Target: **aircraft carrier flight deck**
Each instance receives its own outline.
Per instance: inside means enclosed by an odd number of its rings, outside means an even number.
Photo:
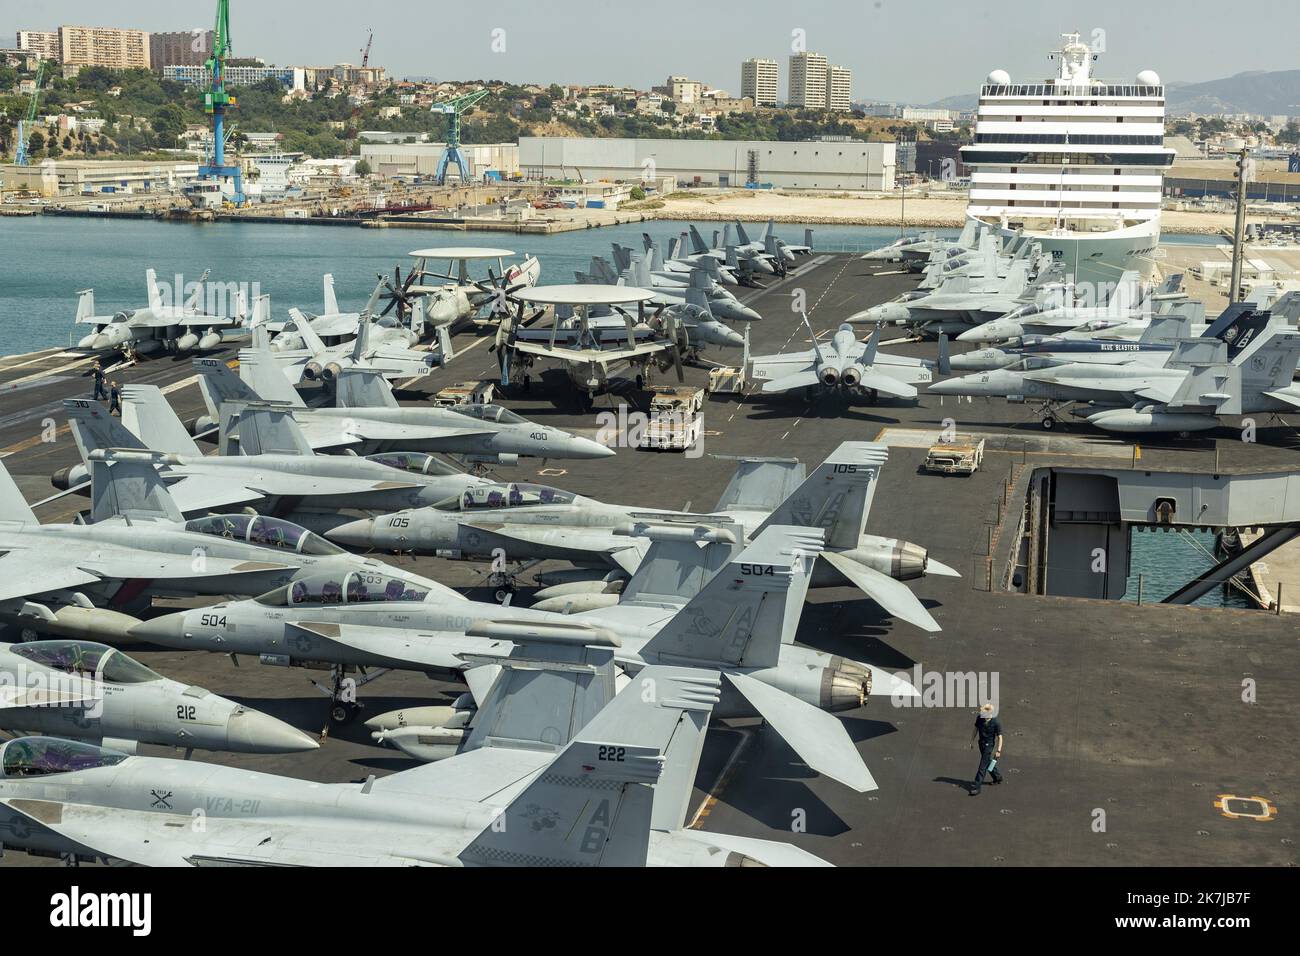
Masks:
[[[1237,474],[1295,469],[1300,460],[1300,436],[1283,423],[1262,421],[1257,441],[1245,444],[1226,428],[1185,439],[1125,442],[1070,420],[1045,433],[1029,406],[997,400],[921,397],[846,408],[806,402],[801,393],[762,397],[750,383],[743,395],[712,395],[704,406],[703,456],[624,449],[604,460],[540,462],[532,458],[494,472],[503,479],[549,484],[599,499],[661,508],[709,510],[727,483],[737,455],[798,457],[812,469],[843,440],[880,440],[891,446],[866,529],[922,543],[962,578],[929,577],[910,583],[943,629],[933,636],[892,617],[851,588],[812,591],[798,632],[801,643],[925,679],[926,674],[997,675],[1005,735],[1004,784],[967,797],[979,754],[969,746],[976,702],[903,707],[880,695],[841,716],[880,788],[862,795],[810,771],[775,733],[755,720],[716,724],[698,776],[693,826],[792,843],[838,865],[1295,865],[1297,856],[1295,740],[1300,739],[1300,659],[1294,618],[1262,610],[1160,605],[1161,593],[1133,602],[1011,593],[1005,587],[1006,551],[1033,470],[1052,467]],[[0,456],[30,503],[54,496],[50,475],[79,460],[60,402],[90,395],[89,356],[52,350],[0,359]],[[807,333],[790,303],[801,294],[818,336],[831,333],[847,315],[913,287],[917,277],[849,255],[814,254],[788,275],[740,297],[764,316],[751,327],[754,354],[807,347]],[[255,660],[134,645],[129,651],[152,669],[248,704],[314,734],[329,724],[329,700],[310,684],[325,672],[259,665]],[[284,756],[202,755],[206,760],[314,780],[342,782],[411,767],[403,755],[372,743],[361,720],[333,727],[320,751]],[[557,371],[498,401],[532,420],[592,436],[595,414],[580,412]],[[183,420],[204,411],[189,356],[159,356],[114,373],[122,382],[160,385]],[[984,465],[969,478],[923,471],[926,441],[947,420],[987,438]],[[449,383],[497,377],[491,334],[457,334],[455,358],[399,397],[412,404]],[[377,714],[419,702],[449,702],[459,690],[414,674],[393,672],[360,689],[366,713]],[[493,599],[480,563],[388,556],[484,601]],[[69,520],[87,501],[73,493],[37,508],[41,521]],[[1233,811],[1232,798],[1261,798],[1277,812],[1265,820]],[[934,358],[934,341],[890,345],[891,351]],[[686,382],[704,385],[706,369],[686,367]],[[10,853],[3,865],[50,862]],[[594,411],[615,407],[619,397],[599,396]]]

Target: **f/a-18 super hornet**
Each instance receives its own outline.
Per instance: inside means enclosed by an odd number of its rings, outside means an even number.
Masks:
[[[354,325],[355,337],[327,344],[304,317],[295,316],[294,328],[304,341],[304,347],[271,352],[290,382],[296,384],[302,380],[332,383],[340,371],[347,368],[358,368],[376,371],[389,380],[402,381],[419,378],[427,374],[435,365],[444,364],[454,356],[446,327],[439,328],[439,350],[431,351],[413,348],[419,333],[400,326],[385,327],[376,323],[374,312],[383,285],[380,281]],[[270,345],[261,337],[259,324],[254,332],[254,346]],[[423,327],[418,315],[416,328]]]
[[[145,453],[157,465],[180,512],[193,517],[235,505],[255,507],[260,513],[284,517],[318,530],[351,520],[338,509],[372,512],[433,504],[490,482],[453,469],[430,456],[397,456],[401,461],[387,462],[384,455],[372,457],[316,455],[292,416],[292,410],[282,406],[227,403],[222,407],[222,455],[202,455],[173,412],[161,413],[166,401],[153,386],[132,385],[123,389],[126,406],[138,401],[138,411],[159,451],[153,450],[98,403],[84,400],[65,400],[74,437],[84,464],[59,471],[54,478],[55,487],[66,489],[83,484],[93,450],[130,449]],[[232,436],[237,436],[238,454],[233,454]]]
[[[1104,430],[1122,432],[1194,432],[1218,427],[1221,416],[1290,411],[1300,408],[1300,388],[1292,383],[1300,355],[1300,333],[1273,323],[1271,313],[1240,303],[1230,306],[1201,337],[1179,340],[1164,361],[1133,361],[1117,364],[1075,363],[1030,369],[1008,368],[956,378],[932,385],[929,391],[947,395],[984,395],[1036,401],[1043,405],[1043,428],[1052,428],[1058,406],[1077,402],[1092,403],[1094,410],[1086,416],[1088,422]]]
[[[671,523],[690,531],[699,521],[722,516],[738,522],[750,540],[764,528],[777,523],[827,528],[827,544],[813,571],[814,587],[856,586],[896,617],[932,632],[940,629],[927,610],[902,582],[928,574],[955,575],[917,544],[865,533],[877,477],[888,456],[883,445],[846,441],[806,478],[803,463],[789,459],[743,459],[713,512],[703,515],[606,503],[545,486],[515,483],[474,489],[430,508],[409,510],[341,525],[328,532],[334,541],[361,548],[475,558],[506,556],[509,561],[563,560],[631,575],[643,559],[649,540],[628,532],[640,525]],[[596,608],[617,600],[613,593],[590,587],[580,596],[574,587],[565,592],[572,608]]]
[[[957,341],[984,343],[1015,342],[1030,334],[1049,335],[1079,330],[1085,334],[1111,333],[1111,329],[1121,329],[1155,314],[1158,303],[1185,300],[1185,294],[1180,293],[1182,274],[1172,275],[1157,287],[1144,287],[1139,272],[1126,270],[1103,301],[1080,305],[1071,299],[1064,301],[1057,297],[1042,296],[1001,316],[957,334]]]
[[[1184,301],[1143,321],[1143,327],[1138,337],[1112,337],[1109,330],[1103,335],[1084,335],[1074,332],[1052,335],[1025,335],[1018,345],[976,349],[950,357],[949,366],[953,372],[987,371],[1015,366],[1038,368],[1075,362],[1114,364],[1133,362],[1163,365],[1178,339],[1191,338],[1203,334],[1206,328],[1203,303]]]
[[[356,574],[400,581],[404,587],[453,595],[452,591],[412,572],[351,554],[306,529],[282,519],[244,514],[209,514],[186,522],[156,471],[152,455],[122,451],[94,451],[90,456],[92,504],[89,523],[40,525],[5,469],[0,464],[0,621],[35,632],[76,637],[97,637],[117,643],[137,620],[129,615],[147,606],[154,596],[255,595],[310,573]]]
[[[17,644],[0,643],[0,726],[11,733],[44,734],[81,739],[133,753],[140,744],[243,753],[272,754],[316,750],[317,740],[282,721],[199,688],[165,678],[123,653],[103,644],[76,640],[44,640]]]
[[[830,392],[849,397],[868,397],[873,401],[880,394],[896,398],[915,398],[917,393],[916,385],[931,383],[936,362],[878,351],[881,328],[875,328],[867,341],[859,341],[851,325],[842,324],[825,345],[820,343],[807,318],[804,314],[802,318],[813,346],[810,350],[750,357],[751,379],[762,382],[761,392],[769,394],[800,390],[808,400]],[[946,361],[947,348],[946,341],[941,343],[940,365]]]
[[[730,322],[747,322],[761,320],[760,314],[739,302],[727,288],[716,281],[707,269],[702,268],[686,273],[674,273],[663,270],[656,245],[643,256],[614,243],[614,267],[601,257],[592,257],[590,271],[586,273],[576,272],[575,277],[580,284],[616,285],[621,281],[630,286],[649,289],[656,294],[651,303],[657,305],[679,306],[691,301],[687,294],[693,290],[708,303],[711,312],[719,318]]]
[[[168,646],[250,655],[279,664],[329,664],[340,674],[343,667],[392,668],[438,674],[463,673],[476,700],[483,700],[481,667],[509,654],[513,645],[541,640],[613,647],[616,662],[628,673],[668,662],[723,671],[727,684],[719,717],[763,716],[810,767],[862,792],[876,786],[841,723],[826,712],[859,708],[869,694],[915,696],[915,687],[886,670],[794,644],[794,639],[812,571],[822,549],[822,529],[770,525],[737,553],[728,546],[719,565],[715,553],[701,553],[678,573],[703,577],[699,590],[684,604],[648,599],[572,614],[473,602],[452,604],[435,599],[389,602],[324,600],[317,593],[330,582],[293,584],[254,600],[219,604],[203,611],[168,614],[133,627],[132,635]]]
[[[145,307],[118,312],[110,316],[95,316],[93,289],[79,293],[77,323],[92,326],[92,331],[79,341],[78,347],[98,351],[124,347],[139,355],[165,349],[179,352],[214,349],[222,343],[222,330],[242,325],[242,318],[217,316],[203,311],[203,291],[208,272],[203,273],[191,298],[184,303],[167,305],[152,268],[146,271],[147,303]]]
[[[660,257],[660,269],[668,277],[686,278],[689,274],[701,269],[718,285],[734,286],[740,283],[730,267],[710,253],[684,254],[689,242],[688,233],[683,232],[678,236],[669,240],[666,256]],[[649,255],[658,250],[658,244],[647,232],[642,234],[644,253]]]
[[[778,264],[761,244],[745,244],[743,248],[730,240],[731,225],[725,226],[720,237],[715,231],[713,247],[708,245],[693,223],[688,228],[691,254],[711,256],[728,268],[741,279],[751,278],[755,274],[777,275]]]
[[[220,359],[200,358],[193,360],[209,415],[195,422],[192,430],[197,434],[220,423],[220,407],[225,402],[277,402],[291,407],[293,417],[314,450],[347,449],[363,454],[406,451],[454,454],[479,464],[512,464],[521,456],[555,459],[593,459],[613,456],[616,452],[602,443],[554,427],[541,425],[496,404],[469,404],[451,407],[427,406],[400,407],[388,382],[377,372],[355,368],[342,371],[336,380],[335,407],[307,407],[300,394],[280,373],[271,356],[261,349],[240,350],[238,376]]]
[[[976,248],[976,221],[968,219],[959,237],[954,240],[944,239],[934,232],[926,232],[915,235],[904,236],[882,247],[863,254],[860,258],[865,261],[888,263],[902,263],[919,269],[929,262],[967,253]]]
[[[976,279],[966,275],[958,275],[948,279],[932,291],[914,290],[895,300],[874,306],[854,314],[846,320],[849,324],[886,324],[905,325],[927,335],[959,332],[990,318],[1004,315],[1030,300],[1038,287],[1060,279],[1059,266],[1050,265],[1040,270],[1031,282],[1031,263],[1023,258],[1012,263],[1004,278]]]
[[[703,866],[820,865],[822,860],[789,844],[685,829],[685,816],[709,718],[721,690],[716,674],[684,667],[648,667],[561,748],[529,746],[527,739],[495,739],[459,756],[358,784],[325,784],[195,762],[143,757],[47,737],[21,738],[0,748],[0,823],[7,848],[155,866],[642,866]],[[574,694],[575,679],[559,683],[556,694]],[[188,825],[200,813],[205,826]]]
[[[360,312],[342,312],[337,302],[333,274],[324,274],[323,279],[323,311],[319,314],[296,309],[289,309],[290,319],[286,321],[273,321],[268,318],[261,318],[256,311],[253,318],[259,327],[264,327],[271,337],[269,348],[277,352],[306,348],[306,341],[297,326],[300,322],[310,324],[317,336],[329,345],[355,338],[361,317]],[[258,297],[266,300],[269,310],[269,297]]]

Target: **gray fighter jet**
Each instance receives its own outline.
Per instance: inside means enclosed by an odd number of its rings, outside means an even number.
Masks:
[[[1159,302],[1186,298],[1179,291],[1183,274],[1175,274],[1157,287],[1144,286],[1137,271],[1124,272],[1104,303],[1085,305],[1065,303],[1052,299],[1025,304],[1000,317],[966,330],[957,335],[957,340],[964,342],[995,343],[1016,341],[1029,334],[1047,335],[1082,330],[1090,334],[1103,333],[1151,316]]]
[[[273,358],[262,349],[240,350],[238,376],[220,359],[202,358],[193,360],[209,415],[193,425],[196,433],[218,424],[222,402],[280,402],[291,406],[293,417],[314,450],[349,449],[365,455],[402,451],[451,453],[482,464],[513,464],[519,456],[553,459],[592,459],[614,456],[615,450],[593,440],[550,426],[542,426],[496,404],[472,404],[450,407],[427,406],[401,407],[388,383],[378,372],[353,368],[340,372],[335,389],[336,408],[309,408],[276,367]]]
[[[1180,340],[1162,363],[1155,359],[1114,364],[1074,363],[1038,368],[1009,368],[951,379],[932,385],[928,391],[939,394],[996,396],[1038,401],[1042,406],[1044,429],[1053,427],[1058,406],[1089,401],[1097,407],[1087,418],[1090,424],[1108,431],[1186,433],[1217,428],[1221,416],[1300,409],[1300,388],[1292,383],[1300,356],[1300,334],[1274,326],[1270,313],[1241,303],[1230,306],[1202,337]]]
[[[593,257],[588,273],[575,272],[575,277],[580,284],[616,285],[621,281],[627,285],[647,289],[656,294],[650,302],[655,305],[680,306],[688,303],[707,304],[711,312],[722,320],[733,322],[760,321],[761,315],[738,301],[732,293],[710,276],[707,270],[698,269],[688,273],[672,273],[661,270],[656,246],[645,256],[625,251],[615,243],[616,269],[600,257]],[[694,291],[694,297],[687,295]]]
[[[359,784],[324,784],[192,762],[132,756],[94,746],[40,737],[10,741],[0,751],[0,823],[7,847],[81,858],[120,860],[141,865],[408,866],[683,866],[824,865],[821,860],[788,844],[685,829],[684,818],[710,712],[720,693],[716,675],[683,667],[649,667],[638,676],[559,751],[495,742],[457,757]],[[174,825],[201,815],[204,826]],[[557,689],[572,693],[570,680]]]
[[[949,358],[949,367],[955,372],[989,371],[1017,366],[1038,368],[1077,362],[1112,364],[1135,362],[1163,365],[1178,340],[1198,336],[1205,332],[1204,305],[1198,302],[1184,302],[1177,310],[1150,316],[1138,337],[1085,336],[1074,333],[1055,335],[1025,335],[1020,345],[975,349]]]
[[[99,643],[70,640],[51,640],[12,644],[0,643],[0,725],[9,731],[78,738],[133,753],[139,744],[256,754],[273,754],[316,750],[317,740],[284,722],[199,688],[167,679],[118,650]]]
[[[454,598],[457,593],[419,575],[352,554],[297,525],[281,519],[243,514],[210,514],[186,522],[157,472],[151,455],[121,451],[96,451],[91,455],[92,501],[89,523],[41,525],[0,463],[0,621],[36,632],[75,637],[96,637],[118,643],[137,620],[129,614],[147,606],[154,596],[256,595],[305,575],[328,573],[372,582],[387,581],[391,587]]]
[[[831,392],[853,398],[869,398],[874,401],[878,394],[896,398],[914,398],[918,394],[915,385],[931,383],[936,362],[878,351],[881,329],[877,327],[866,342],[859,341],[851,325],[842,324],[826,344],[820,344],[805,313],[802,318],[813,348],[802,351],[750,357],[751,379],[763,382],[761,392],[769,394],[800,390],[810,400]],[[941,361],[946,355],[946,341],[941,352]]]
[[[1040,274],[1033,284],[1030,280],[1031,263],[1021,259],[1012,264],[1005,277],[986,281],[960,275],[946,280],[932,292],[914,291],[897,300],[880,304],[854,314],[846,320],[849,324],[885,324],[906,325],[931,335],[964,331],[974,324],[1003,315],[1017,308],[1033,295],[1035,284],[1046,282],[1049,275],[1055,280],[1054,269]]]
[[[450,556],[491,558],[503,555],[511,561],[556,559],[633,573],[640,564],[649,541],[628,532],[640,525],[673,524],[689,532],[697,523],[720,517],[736,521],[750,539],[774,523],[828,528],[827,547],[814,569],[814,587],[856,586],[893,615],[931,632],[940,627],[903,582],[927,574],[956,575],[916,544],[866,533],[865,528],[879,473],[888,457],[886,447],[872,443],[844,442],[805,480],[803,464],[792,459],[743,459],[713,513],[702,515],[605,503],[549,487],[526,484],[497,485],[474,490],[432,508],[405,511],[342,525],[328,532],[333,541],[361,548]],[[599,608],[618,599],[603,590],[570,588],[563,593],[543,595],[542,600],[564,597],[571,610]]]
[[[455,470],[429,456],[398,456],[403,460],[387,463],[384,456],[368,457],[316,455],[292,416],[292,410],[281,406],[227,403],[223,406],[222,455],[203,456],[172,412],[152,420],[147,431],[163,451],[156,452],[95,401],[64,400],[83,464],[59,471],[54,478],[56,488],[78,487],[84,480],[92,450],[131,449],[146,453],[160,468],[181,514],[199,515],[237,505],[254,505],[260,513],[288,518],[317,531],[350,520],[338,514],[340,508],[385,512],[401,508],[434,504],[490,482]],[[123,390],[128,403],[140,396],[142,417],[166,405],[154,386],[128,386]],[[232,436],[237,436],[238,454],[232,454]]]
[[[928,262],[945,258],[950,251],[964,253],[976,248],[976,226],[974,220],[967,220],[960,236],[955,240],[943,239],[933,232],[925,232],[914,235],[902,236],[880,248],[869,251],[859,257],[865,261],[888,263],[901,263],[920,267]]]
[[[393,382],[417,379],[429,373],[433,367],[449,362],[454,354],[446,327],[439,327],[439,347],[435,352],[412,348],[419,334],[400,326],[379,325],[373,316],[383,287],[382,278],[358,318],[353,338],[327,344],[301,313],[295,316],[294,327],[305,343],[303,348],[273,351],[277,362],[291,382],[295,384],[302,380],[331,383],[344,368],[374,370]],[[261,345],[261,339],[255,334],[254,345]]]
[[[114,313],[111,317],[94,315],[93,289],[80,293],[77,323],[91,325],[93,330],[79,341],[78,347],[97,351],[115,348],[127,348],[142,354],[165,349],[183,352],[199,349],[205,350],[218,347],[222,340],[222,331],[242,324],[240,317],[228,318],[207,313],[202,310],[203,284],[209,273],[204,272],[191,299],[179,305],[167,305],[158,284],[155,270],[146,271],[147,307]]]
[[[252,655],[282,664],[324,663],[335,667],[336,698],[344,666],[414,670],[431,673],[462,672],[477,701],[487,690],[478,684],[479,666],[507,654],[513,644],[539,640],[540,635],[585,644],[601,641],[614,648],[615,660],[627,672],[671,662],[723,671],[728,685],[718,716],[763,716],[811,768],[862,792],[876,786],[840,722],[826,712],[859,708],[870,693],[908,698],[918,693],[910,683],[886,670],[793,644],[813,567],[822,549],[822,530],[772,524],[711,575],[705,570],[716,555],[702,555],[699,565],[680,571],[706,576],[703,584],[685,605],[644,601],[570,614],[476,603],[450,605],[435,599],[386,603],[326,601],[318,595],[335,587],[329,581],[296,583],[255,600],[227,603],[196,612],[178,612],[133,627],[133,636],[170,646]]]

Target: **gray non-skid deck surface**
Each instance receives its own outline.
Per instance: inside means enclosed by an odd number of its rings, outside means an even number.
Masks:
[[[714,396],[706,408],[703,458],[627,450],[600,462],[532,462],[498,472],[506,480],[537,480],[608,500],[660,507],[711,509],[734,465],[710,455],[793,455],[813,466],[843,440],[875,439],[884,429],[935,429],[949,416],[963,429],[994,433],[984,470],[967,480],[929,475],[918,470],[925,450],[906,440],[893,444],[868,526],[872,532],[914,540],[966,576],[912,582],[945,630],[933,637],[892,619],[851,590],[813,591],[799,631],[802,642],[902,671],[997,674],[1007,740],[1002,764],[1008,782],[971,799],[963,788],[975,771],[978,752],[968,749],[974,700],[959,706],[897,708],[881,697],[842,718],[880,785],[876,792],[860,795],[807,771],[772,730],[753,726],[713,733],[697,785],[710,789],[737,746],[744,747],[699,819],[703,828],[796,843],[838,864],[965,865],[1027,864],[1238,865],[1295,863],[1299,689],[1295,618],[1242,611],[1127,606],[1116,603],[990,594],[972,588],[973,555],[982,554],[1004,477],[1025,451],[1106,464],[1131,461],[1131,450],[1070,421],[1046,445],[1032,408],[996,400],[887,402],[875,407],[810,406],[799,396],[767,398]],[[76,458],[65,426],[51,443],[40,440],[45,419],[63,423],[59,400],[91,391],[70,357],[56,352],[34,363],[31,356],[0,361],[0,453],[30,501],[53,494],[48,475]],[[801,289],[819,334],[832,330],[845,316],[915,285],[847,256],[817,256],[789,278],[743,294],[765,317],[753,326],[754,354],[808,347],[807,335],[790,305]],[[162,649],[139,649],[140,660],[168,676],[200,684],[313,730],[324,724],[327,700],[307,683],[312,673]],[[1143,442],[1139,468],[1216,468],[1223,470],[1297,467],[1300,442],[1289,426],[1267,423],[1254,444],[1243,444],[1230,428],[1191,440]],[[336,729],[321,751],[301,756],[197,757],[319,780],[353,780],[410,766],[402,755],[373,746],[360,722]],[[566,428],[594,431],[596,419],[578,412],[561,376],[549,373],[530,393],[503,402],[525,416]],[[368,715],[457,692],[456,688],[394,672],[362,689]],[[422,392],[461,380],[496,377],[488,342],[463,333],[455,341],[462,354],[419,386]],[[189,359],[162,357],[121,372],[121,381],[173,384],[192,375]],[[1220,794],[1268,797],[1280,810],[1271,822],[1225,818],[1213,804]],[[419,558],[413,564],[486,600],[478,565]],[[183,419],[202,412],[199,390],[191,384],[168,396]],[[40,510],[43,521],[66,519],[85,499],[68,498]],[[1256,681],[1258,703],[1242,702],[1242,681]],[[934,343],[915,343],[898,350],[933,357]],[[688,383],[705,384],[704,370],[687,369]],[[601,398],[596,410],[616,408],[617,399]]]

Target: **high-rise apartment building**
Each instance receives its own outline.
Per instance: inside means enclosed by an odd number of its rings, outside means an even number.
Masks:
[[[213,30],[157,32],[149,34],[149,55],[152,68],[155,72],[161,73],[164,67],[170,65],[179,65],[192,66],[204,64],[211,54],[214,41]]]
[[[61,26],[58,32],[61,50],[60,59],[64,67],[99,66],[113,69],[150,68],[149,34],[145,31],[104,27]]]
[[[825,109],[827,105],[827,80],[828,62],[825,56],[813,53],[800,53],[791,56],[789,60],[789,91],[786,105],[811,109]]]
[[[833,111],[849,111],[851,107],[851,92],[852,72],[847,68],[841,66],[833,65],[828,67],[826,77],[826,95],[827,99],[826,108]]]
[[[757,107],[771,107],[776,105],[778,93],[778,63],[770,59],[750,58],[742,62],[741,97],[749,97]]]

